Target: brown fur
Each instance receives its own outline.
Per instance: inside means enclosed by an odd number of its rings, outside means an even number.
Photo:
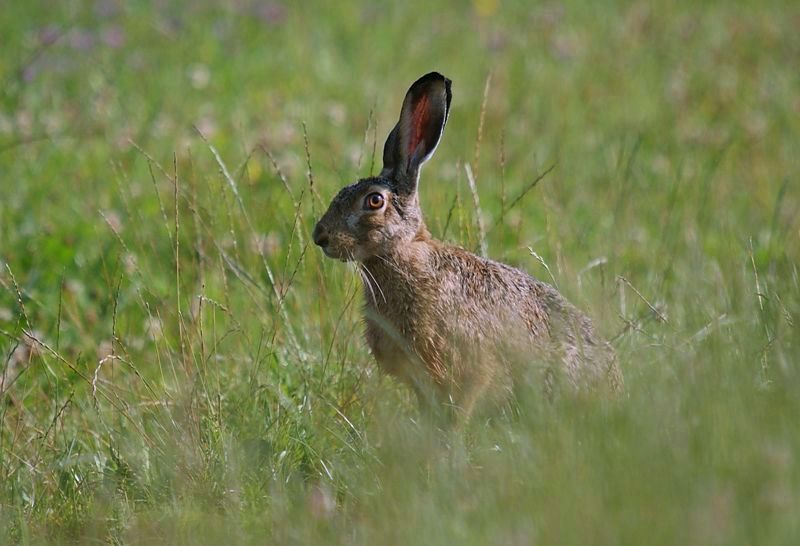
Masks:
[[[449,81],[434,73],[423,77],[409,89],[397,127],[390,135],[384,151],[384,170],[379,177],[365,179],[341,190],[315,228],[314,239],[329,257],[360,262],[365,294],[366,341],[381,368],[411,385],[423,404],[447,404],[458,408],[467,417],[483,393],[503,391],[520,374],[536,373],[546,392],[552,391],[554,379],[561,377],[575,389],[582,390],[604,383],[614,390],[622,389],[622,376],[609,345],[598,337],[589,319],[563,298],[553,287],[505,264],[489,260],[431,238],[423,220],[416,189],[419,167],[433,152],[444,128],[450,96]],[[364,203],[366,196],[378,192],[386,204],[378,210],[369,210]]]

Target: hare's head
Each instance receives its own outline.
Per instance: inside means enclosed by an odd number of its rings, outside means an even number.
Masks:
[[[451,97],[450,80],[438,73],[433,72],[422,77],[410,87],[403,103],[398,123],[390,133],[384,146],[382,171],[378,176],[364,179],[342,189],[332,201],[328,209],[316,226],[313,233],[314,242],[321,247],[327,256],[345,261],[351,260],[364,261],[371,257],[390,253],[394,247],[407,243],[426,232],[417,196],[417,189],[420,167],[431,157],[439,142],[447,119]]]

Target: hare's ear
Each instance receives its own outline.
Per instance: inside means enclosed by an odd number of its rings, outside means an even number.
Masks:
[[[439,73],[432,72],[422,77],[411,86],[407,93],[401,109],[400,119],[389,135],[385,144],[383,156],[384,164],[381,176],[392,179],[397,185],[398,192],[411,193],[415,191],[420,166],[431,157],[439,142],[447,120],[451,99],[451,81]]]

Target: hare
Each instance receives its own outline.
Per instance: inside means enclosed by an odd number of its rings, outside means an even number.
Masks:
[[[478,400],[489,391],[502,391],[513,385],[514,376],[538,369],[544,392],[551,394],[558,377],[577,391],[604,384],[614,392],[622,389],[622,375],[610,346],[598,336],[590,320],[562,297],[556,289],[511,266],[477,256],[461,248],[433,239],[425,224],[419,202],[418,183],[421,166],[432,156],[443,134],[451,101],[451,80],[433,71],[412,84],[403,102],[398,123],[389,134],[383,150],[383,169],[377,177],[365,178],[340,190],[313,230],[313,240],[329,258],[358,262],[364,286],[366,337],[369,348],[382,369],[410,385],[425,407],[453,407],[463,420],[468,418]]]

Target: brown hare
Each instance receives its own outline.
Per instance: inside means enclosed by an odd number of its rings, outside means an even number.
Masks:
[[[389,134],[383,152],[383,169],[377,177],[363,179],[340,190],[314,229],[313,238],[328,257],[359,263],[365,294],[366,340],[381,369],[411,385],[424,407],[454,409],[458,420],[467,419],[477,400],[487,393],[507,390],[521,374],[538,373],[544,391],[550,395],[559,377],[573,389],[582,390],[601,385],[618,392],[622,387],[622,376],[610,346],[598,336],[590,320],[548,285],[515,268],[476,255],[432,238],[423,220],[418,193],[419,168],[432,156],[442,136],[451,103],[451,80],[433,71],[412,84],[403,102],[398,123]]]

